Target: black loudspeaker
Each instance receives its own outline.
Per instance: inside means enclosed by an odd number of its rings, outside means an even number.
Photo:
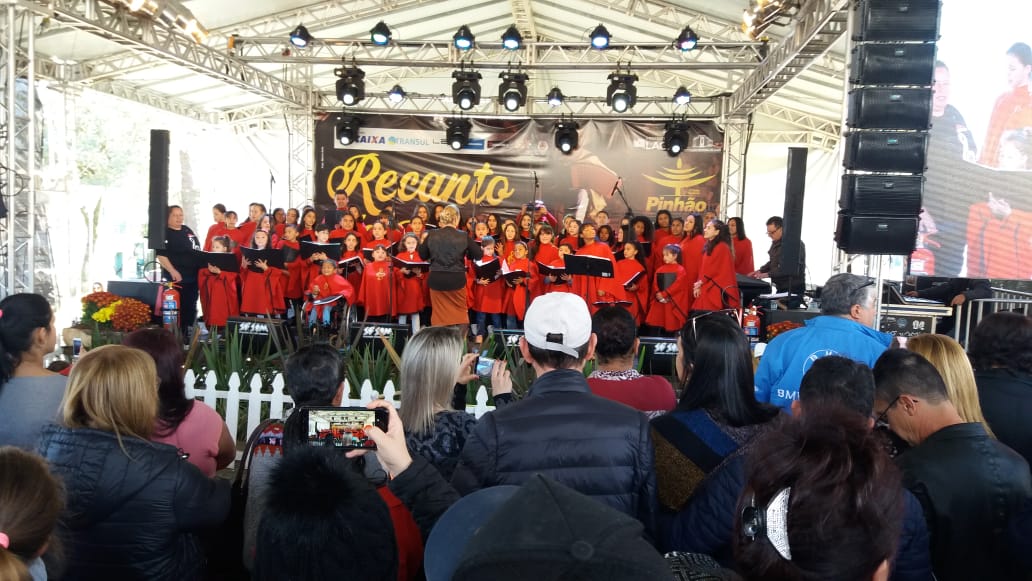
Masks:
[[[915,249],[918,227],[918,219],[916,215],[911,217],[891,216],[857,216],[840,212],[835,237],[839,248],[850,254],[885,254],[908,255]]]
[[[168,130],[151,130],[150,137],[149,201],[148,212],[148,245],[150,249],[161,250],[165,248],[165,235],[167,227],[168,188],[169,176],[169,153],[170,135]]]
[[[286,324],[287,320],[279,319],[240,316],[238,317],[228,317],[226,327],[226,334],[237,333],[244,353],[252,354],[263,353],[267,348],[271,354],[282,350],[290,351],[293,346]]]
[[[849,170],[897,173],[923,173],[926,167],[926,150],[928,137],[927,133],[906,133],[882,131],[847,132],[845,144],[844,167]]]
[[[808,150],[805,148],[793,147],[788,150],[787,174],[785,198],[783,217],[784,224],[783,228],[781,250],[781,272],[769,274],[776,276],[805,276],[805,272],[800,272],[800,247]]]
[[[939,34],[939,22],[940,0],[860,0],[855,7],[856,31],[853,36],[853,41],[884,41],[897,42],[901,41],[930,42],[937,41]]]
[[[852,50],[850,82],[857,85],[882,85],[927,86],[933,84],[936,53],[936,44],[861,44]]]
[[[920,175],[865,175],[847,174],[842,177],[842,186],[839,206],[842,211],[858,215],[918,215],[921,207],[924,177]]]
[[[913,88],[867,87],[854,89],[849,92],[847,125],[852,128],[863,129],[914,130],[927,131],[931,126],[932,89],[928,88]]]

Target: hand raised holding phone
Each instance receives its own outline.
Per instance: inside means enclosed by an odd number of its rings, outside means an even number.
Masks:
[[[384,400],[375,400],[366,405],[366,409],[381,409],[387,411],[388,419],[386,432],[375,426],[367,429],[368,437],[377,444],[375,452],[380,463],[391,477],[396,477],[411,465],[412,459],[407,446],[402,421],[393,404]],[[365,454],[368,450],[351,450],[345,455],[351,459]]]

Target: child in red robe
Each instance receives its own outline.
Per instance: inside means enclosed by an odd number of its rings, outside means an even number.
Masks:
[[[364,307],[367,319],[376,322],[389,322],[395,314],[395,307],[394,292],[392,280],[394,276],[386,248],[382,245],[378,245],[372,249],[372,261],[365,266],[363,276],[356,303]]]
[[[288,223],[283,225],[282,236],[278,247],[284,250],[284,258],[287,274],[284,283],[284,298],[287,304],[289,316],[293,317],[303,303],[304,292],[305,288],[302,283],[307,265],[305,260],[300,257],[299,228],[297,224]]]
[[[343,277],[336,273],[336,263],[332,260],[324,260],[321,266],[321,273],[313,280],[310,290],[313,302],[319,300],[339,295],[340,299],[350,304],[354,293],[352,285]],[[317,305],[309,304],[310,313],[309,318],[309,324],[314,326],[319,319],[324,326],[329,326],[331,313],[338,301]]]
[[[242,296],[240,308],[240,312],[256,316],[269,316],[285,312],[285,304],[283,296],[283,279],[285,275],[284,271],[270,266],[263,260],[258,260],[252,263],[245,258],[243,262],[248,268],[242,272]],[[252,241],[251,247],[257,249],[264,249],[269,247],[269,233],[262,230],[255,230]]]
[[[617,293],[613,279],[586,275],[575,275],[573,284],[575,292],[584,298],[588,305],[589,311],[593,314],[599,309],[597,302],[605,299],[606,295],[612,295]],[[581,247],[576,251],[576,255],[581,256],[587,255],[607,259],[615,272],[615,265],[613,253],[610,247],[597,241],[595,237],[597,229],[593,223],[584,223],[580,228],[582,243]],[[577,222],[571,221],[570,226]]]
[[[698,279],[694,284],[693,294],[695,298],[692,308],[696,310],[720,310],[726,308],[739,308],[740,298],[732,253],[732,244],[728,225],[718,220],[712,220],[705,226],[704,236],[707,241],[704,250]]]
[[[501,267],[493,278],[480,277],[476,273],[476,265],[486,265],[500,259],[495,255],[495,242],[492,236],[486,235],[481,240],[483,255],[482,259],[470,267],[473,277],[473,290],[472,307],[476,316],[475,320],[477,327],[476,343],[481,343],[486,332],[488,315],[490,315],[492,325],[496,330],[503,328],[502,314],[505,310],[505,298],[506,290],[505,285],[501,278]]]
[[[395,292],[397,306],[398,324],[411,324],[413,334],[419,331],[420,327],[419,314],[425,306],[424,299],[424,288],[427,284],[427,276],[421,271],[402,267],[395,270]],[[401,259],[408,262],[421,262],[422,260],[418,252],[419,240],[415,234],[410,233],[404,235],[401,241],[402,250],[396,255]]]
[[[348,281],[356,291],[360,290],[363,270],[366,261],[361,248],[361,240],[360,235],[356,232],[351,232],[342,239],[342,251],[340,260],[338,264],[341,269],[341,273]]]
[[[198,278],[200,293],[200,298],[206,324],[210,327],[220,327],[225,326],[228,318],[239,315],[239,301],[238,274],[234,272],[226,272],[210,264],[206,268],[200,269]],[[214,236],[211,241],[211,252],[228,253],[231,242],[227,236]]]
[[[684,325],[690,308],[692,282],[686,278],[685,269],[679,264],[680,254],[680,247],[676,245],[668,245],[662,249],[663,264],[657,269],[653,279],[654,296],[648,309],[646,324],[661,330],[667,334],[672,334],[680,330]]]
[[[514,244],[511,258],[504,261],[503,270],[506,273],[521,271],[527,273],[512,280],[506,280],[507,290],[505,301],[505,311],[507,328],[514,329],[521,328],[527,308],[531,300],[530,288],[532,284],[530,262],[528,258],[528,248],[526,243],[519,241]]]
[[[638,325],[643,325],[649,300],[648,288],[649,282],[645,266],[640,243],[636,242],[626,242],[622,248],[622,258],[616,261],[616,266],[614,272],[614,290],[612,296],[604,299],[629,302],[626,307],[635,319]],[[632,282],[628,283],[635,276],[639,277]]]

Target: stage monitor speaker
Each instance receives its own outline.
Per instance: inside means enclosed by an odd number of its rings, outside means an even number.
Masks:
[[[867,87],[854,89],[849,92],[847,125],[852,128],[863,129],[912,130],[927,131],[931,125],[931,114],[932,92],[931,88],[914,88]]]
[[[841,210],[855,215],[888,215],[915,216],[919,214],[921,208],[924,178],[920,175],[863,175],[847,174],[842,177],[842,186],[839,204]]]
[[[845,252],[851,254],[879,254],[910,255],[915,248],[918,228],[918,217],[882,216],[856,216],[846,213],[840,212],[835,237],[838,247]]]
[[[847,170],[894,173],[923,173],[926,168],[926,151],[928,139],[928,132],[857,131],[846,133],[844,165]]]
[[[880,41],[897,42],[901,41],[934,42],[938,40],[941,2],[937,0],[860,0],[855,7],[855,20],[857,27],[853,37],[853,41]]]
[[[657,375],[671,378],[676,376],[676,369],[675,362],[678,352],[676,339],[667,337],[644,337],[639,337],[640,345],[640,360],[636,362],[641,373],[648,375]]]
[[[859,85],[931,86],[934,79],[934,65],[936,57],[936,45],[931,42],[921,44],[861,44],[852,49],[850,83]]]
[[[790,147],[788,151],[786,187],[783,218],[783,228],[781,244],[781,259],[780,272],[770,274],[780,276],[805,277],[805,272],[800,272],[799,268],[801,251],[800,247],[802,227],[803,208],[808,149],[798,147]]]
[[[226,329],[227,334],[237,333],[241,345],[244,352],[250,354],[263,353],[267,348],[271,354],[281,349],[289,352],[293,347],[286,324],[287,320],[267,318],[238,316],[227,318]]]
[[[169,155],[170,135],[168,130],[150,130],[149,191],[148,220],[148,247],[153,250],[161,250],[165,248],[165,235],[167,227],[168,188],[169,176]]]

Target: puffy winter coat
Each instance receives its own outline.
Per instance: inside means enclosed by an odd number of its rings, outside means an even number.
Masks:
[[[451,482],[461,494],[500,484],[521,485],[535,473],[541,473],[561,483],[641,520],[649,531],[653,530],[656,505],[656,487],[653,450],[647,418],[641,413],[619,403],[592,395],[585,378],[579,370],[563,369],[547,372],[534,381],[524,399],[483,416],[466,442]]]
[[[73,429],[52,425],[43,429],[39,451],[67,488],[67,505],[59,524],[59,532],[66,554],[67,573],[63,579],[184,580],[201,578],[204,567],[204,557],[193,533],[203,528],[219,525],[226,517],[230,502],[228,481],[206,478],[200,470],[181,457],[175,447],[123,436],[124,453],[113,433],[89,429]]]

